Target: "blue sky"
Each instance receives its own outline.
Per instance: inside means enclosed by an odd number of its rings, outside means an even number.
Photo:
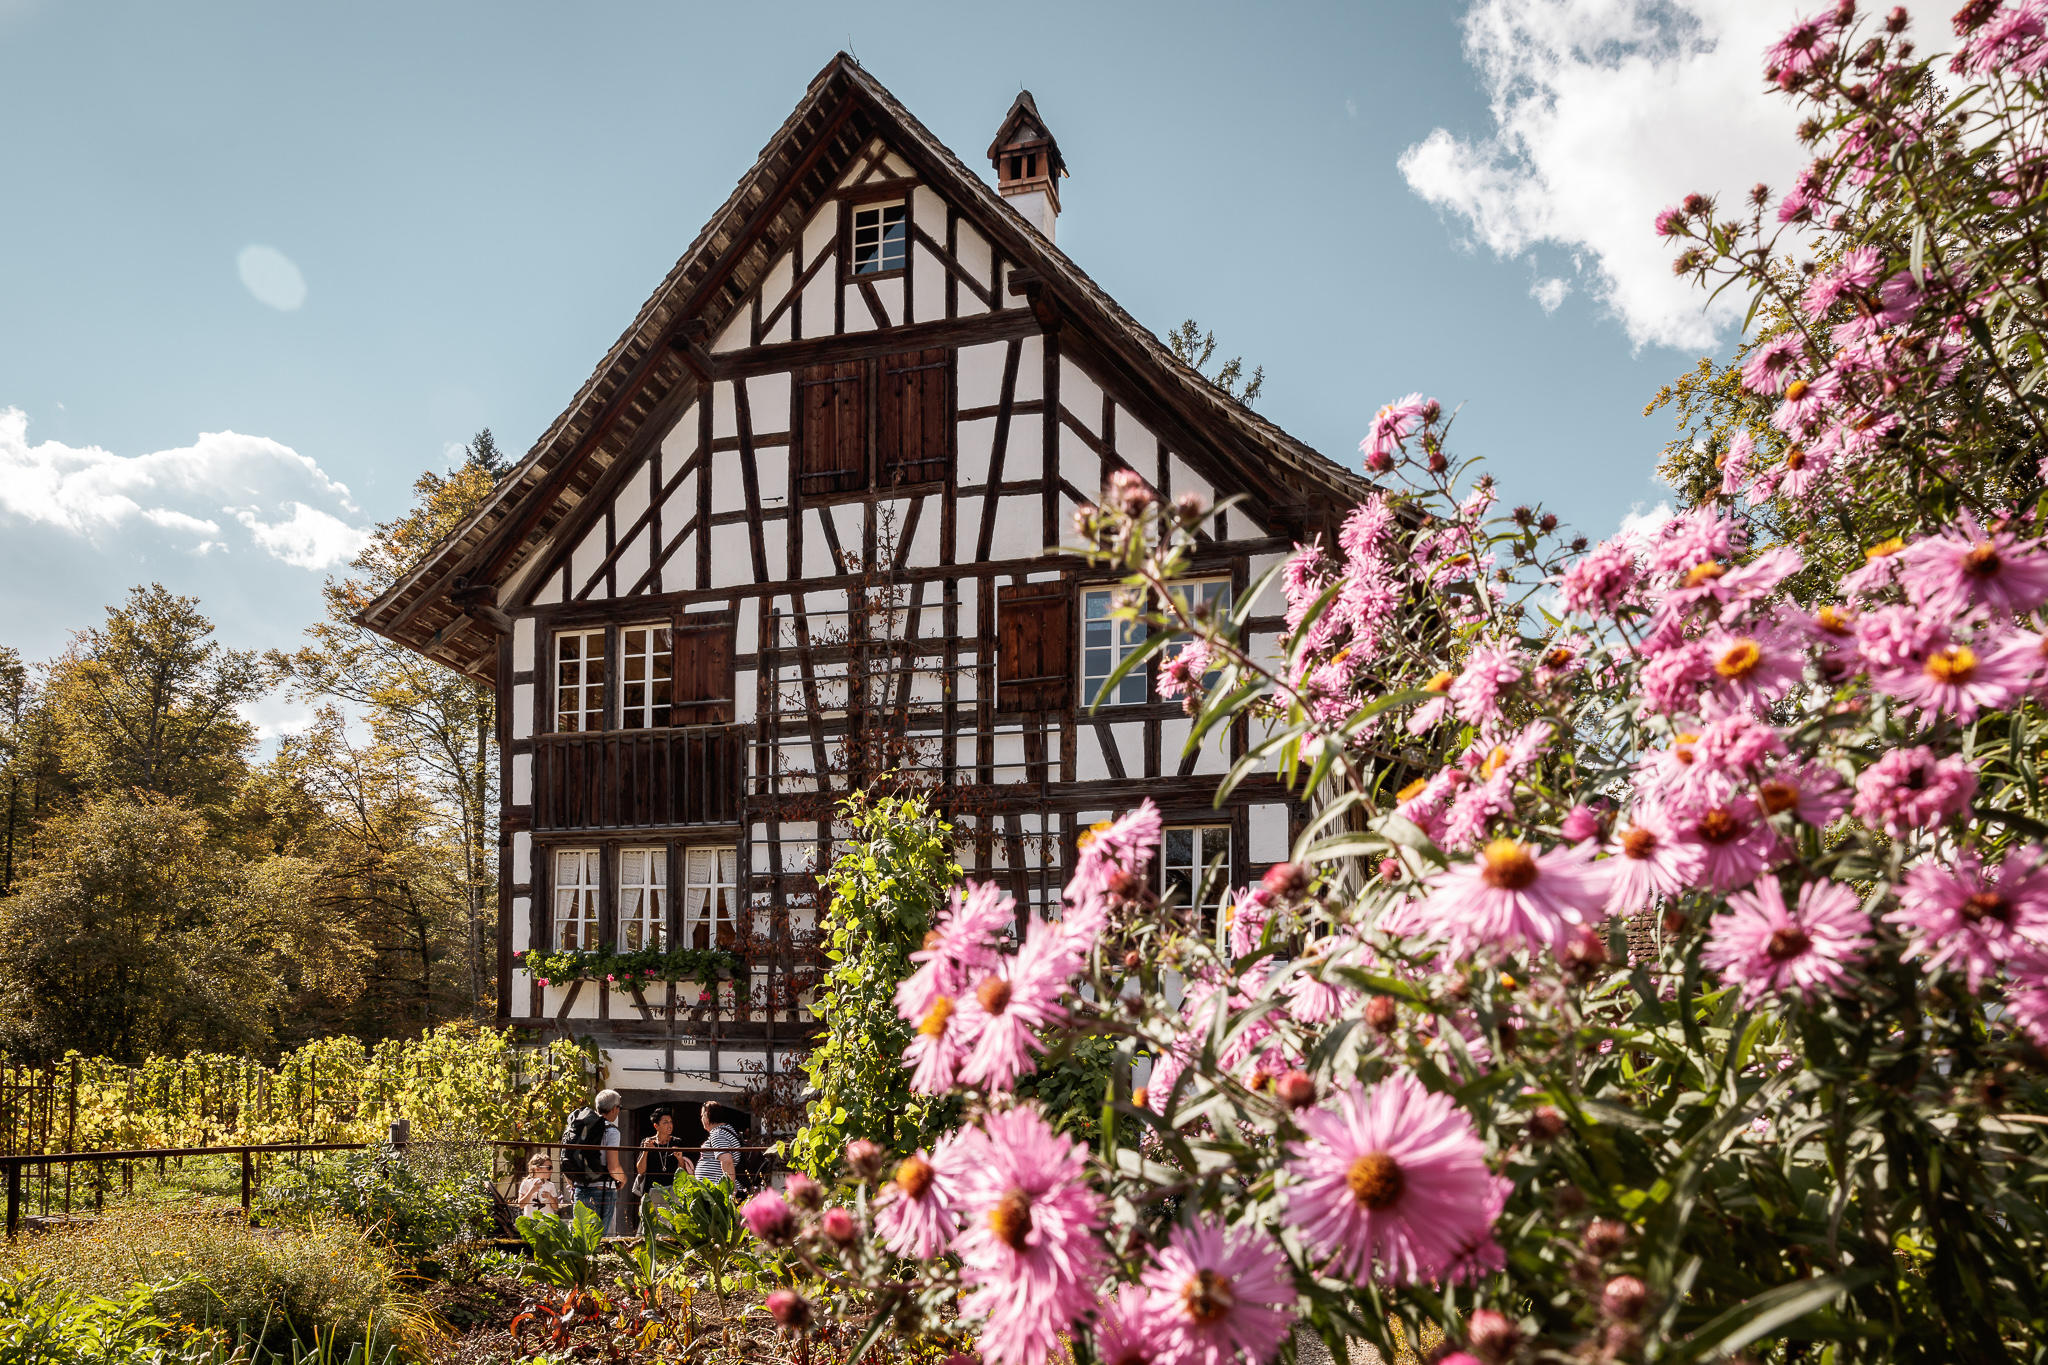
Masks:
[[[0,217],[0,575],[0,641],[45,658],[134,583],[154,579],[200,598],[235,645],[287,645],[318,610],[319,580],[361,527],[401,510],[413,478],[485,424],[521,453],[563,405],[834,51],[845,46],[973,165],[1019,86],[1033,89],[1068,158],[1061,245],[1155,331],[1192,314],[1268,372],[1261,411],[1334,457],[1351,460],[1368,417],[1386,399],[1418,388],[1463,407],[1460,446],[1489,457],[1511,500],[1541,500],[1596,535],[1663,493],[1652,472],[1669,420],[1639,415],[1649,395],[1719,339],[1692,299],[1673,301],[1647,214],[1703,177],[1744,184],[1793,163],[1776,113],[1755,96],[1755,52],[1792,11],[1772,0],[1476,0],[1466,3],[695,6],[682,4],[86,5],[0,0],[0,153],[11,209]]]

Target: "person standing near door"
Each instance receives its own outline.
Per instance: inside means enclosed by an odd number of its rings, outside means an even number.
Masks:
[[[736,1179],[736,1154],[741,1144],[732,1127],[718,1116],[717,1103],[708,1101],[702,1105],[701,1120],[707,1135],[696,1164],[695,1173],[699,1179],[733,1185]]]
[[[575,1201],[589,1207],[601,1220],[607,1233],[611,1232],[618,1192],[625,1181],[619,1153],[621,1138],[617,1122],[623,1099],[616,1090],[604,1089],[596,1095],[591,1105],[572,1114],[564,1131],[562,1171],[571,1183]]]
[[[674,1135],[674,1115],[663,1107],[652,1114],[654,1133],[642,1142],[636,1166],[639,1178],[636,1183],[641,1195],[640,1220],[643,1236],[652,1227],[654,1212],[672,1199],[674,1177],[683,1159],[673,1150],[677,1145]]]

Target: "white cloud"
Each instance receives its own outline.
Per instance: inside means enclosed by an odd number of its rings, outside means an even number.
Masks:
[[[52,440],[30,444],[26,412],[0,407],[0,520],[44,525],[95,542],[139,522],[197,540],[193,554],[225,549],[220,522],[205,514],[220,508],[224,497],[235,501],[228,510],[248,529],[256,545],[287,564],[323,570],[352,556],[369,534],[314,503],[325,503],[347,514],[358,511],[345,485],[326,475],[317,462],[274,440],[230,432],[202,433],[192,445],[126,457],[96,446],[72,447]]]
[[[1491,136],[1465,140],[1440,127],[1401,155],[1399,167],[1414,192],[1460,221],[1474,239],[1502,257],[1519,257],[1542,245],[1581,256],[1599,294],[1636,344],[1704,348],[1742,317],[1733,290],[1708,312],[1703,291],[1671,274],[1672,247],[1650,229],[1655,211],[1693,191],[1736,202],[1759,180],[1783,190],[1804,160],[1793,134],[1798,115],[1792,101],[1763,93],[1762,53],[1796,17],[1782,0],[1476,0],[1465,20],[1465,50],[1489,97],[1494,126]]]
[[[1643,502],[1637,502],[1632,505],[1631,511],[1622,518],[1619,529],[1619,536],[1645,542],[1653,538],[1676,516],[1668,501],[1659,501],[1654,507],[1645,512]]]
[[[294,311],[303,305],[307,295],[307,286],[302,272],[292,260],[276,248],[260,244],[252,244],[242,249],[237,258],[237,268],[242,283],[259,302],[280,311]]]
[[[346,563],[364,548],[371,537],[366,529],[356,528],[323,510],[293,500],[283,504],[292,514],[284,521],[264,522],[254,508],[227,508],[248,529],[257,545],[289,565],[314,570],[323,570]]]
[[[1570,283],[1562,278],[1552,277],[1537,280],[1531,287],[1530,295],[1546,313],[1553,313],[1561,306],[1571,289]]]
[[[1348,117],[1354,119],[1358,116],[1358,107],[1355,98],[1347,97],[1344,102],[1344,106]]]

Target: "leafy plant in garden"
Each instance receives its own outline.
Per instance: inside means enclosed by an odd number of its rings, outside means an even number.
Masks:
[[[589,1287],[597,1272],[597,1264],[604,1237],[604,1220],[587,1205],[580,1202],[571,1205],[571,1216],[565,1219],[549,1213],[528,1213],[517,1219],[518,1232],[529,1248],[531,1260],[525,1268],[527,1275],[541,1282],[563,1288],[581,1290]]]
[[[912,973],[911,955],[919,951],[960,869],[953,856],[953,830],[918,797],[856,795],[841,803],[840,814],[850,833],[819,883],[830,899],[821,929],[827,963],[813,1012],[824,1022],[824,1034],[803,1065],[817,1096],[808,1106],[807,1123],[788,1144],[789,1161],[799,1169],[820,1173],[836,1161],[841,1144],[853,1137],[913,1146],[951,1119],[951,1105],[913,1092],[898,1060],[912,1033],[892,1004],[897,984]]]
[[[304,1169],[287,1169],[263,1187],[261,1212],[264,1222],[313,1223],[340,1217],[364,1229],[402,1260],[415,1265],[439,1252],[490,1236],[494,1229],[493,1200],[489,1189],[489,1149],[477,1148],[470,1170],[427,1172],[404,1151],[382,1146],[330,1157]]]
[[[519,965],[543,984],[575,980],[599,980],[627,985],[636,982],[710,982],[729,978],[745,961],[739,953],[729,950],[676,947],[629,950],[521,950]]]
[[[1754,292],[1787,322],[1742,368],[1783,450],[1728,449],[1721,488],[1657,531],[1571,547],[1537,508],[1500,509],[1493,482],[1452,458],[1442,407],[1417,393],[1380,409],[1361,448],[1383,489],[1276,570],[1286,604],[1281,658],[1251,652],[1256,592],[1216,619],[1174,595],[1210,509],[1119,470],[1077,524],[1090,558],[1126,574],[1122,614],[1152,631],[1125,671],[1159,653],[1160,689],[1195,715],[1193,742],[1256,723],[1220,794],[1267,769],[1320,804],[1286,860],[1232,898],[1223,944],[1151,887],[1161,820],[1149,803],[1084,837],[1059,917],[1025,924],[996,886],[957,887],[895,998],[911,1091],[960,1105],[960,1122],[917,1146],[849,1142],[833,1185],[756,1195],[742,1215],[804,1275],[766,1305],[783,1326],[972,1341],[992,1365],[1270,1362],[1304,1329],[1338,1352],[1360,1337],[1387,1353],[1441,1331],[1454,1361],[2033,1360],[2048,1358],[2048,1091],[2048,812],[2041,792],[2048,663],[2042,259],[2048,258],[2048,11],[1977,0],[1954,18],[1963,47],[1945,66],[1912,55],[1902,9],[1860,25],[1853,2],[1796,25],[1768,54],[1768,78],[1808,107],[1816,160],[1782,199],[1760,186],[1740,215],[1696,195],[1658,217],[1657,231],[1688,242],[1678,268]],[[1075,1035],[1115,1038],[1119,1059],[1095,1152],[1054,1129],[1019,1084]],[[1811,562],[1797,536],[1757,542],[1865,486],[1881,489]],[[1787,257],[1779,227],[1830,233],[1810,263]]]

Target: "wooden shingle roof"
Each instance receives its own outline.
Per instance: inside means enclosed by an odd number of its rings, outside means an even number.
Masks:
[[[447,665],[488,680],[496,673],[497,649],[493,631],[470,613],[535,564],[553,531],[599,488],[608,468],[635,450],[645,429],[671,423],[697,391],[697,379],[684,355],[693,344],[720,331],[857,152],[879,134],[1019,266],[1043,306],[1072,317],[1122,372],[1214,445],[1237,484],[1283,515],[1313,523],[1371,491],[1369,482],[1318,453],[1206,381],[1125,311],[1057,247],[1034,230],[850,56],[840,52],[819,72],[792,113],[563,411],[481,507],[358,616],[359,623]]]

